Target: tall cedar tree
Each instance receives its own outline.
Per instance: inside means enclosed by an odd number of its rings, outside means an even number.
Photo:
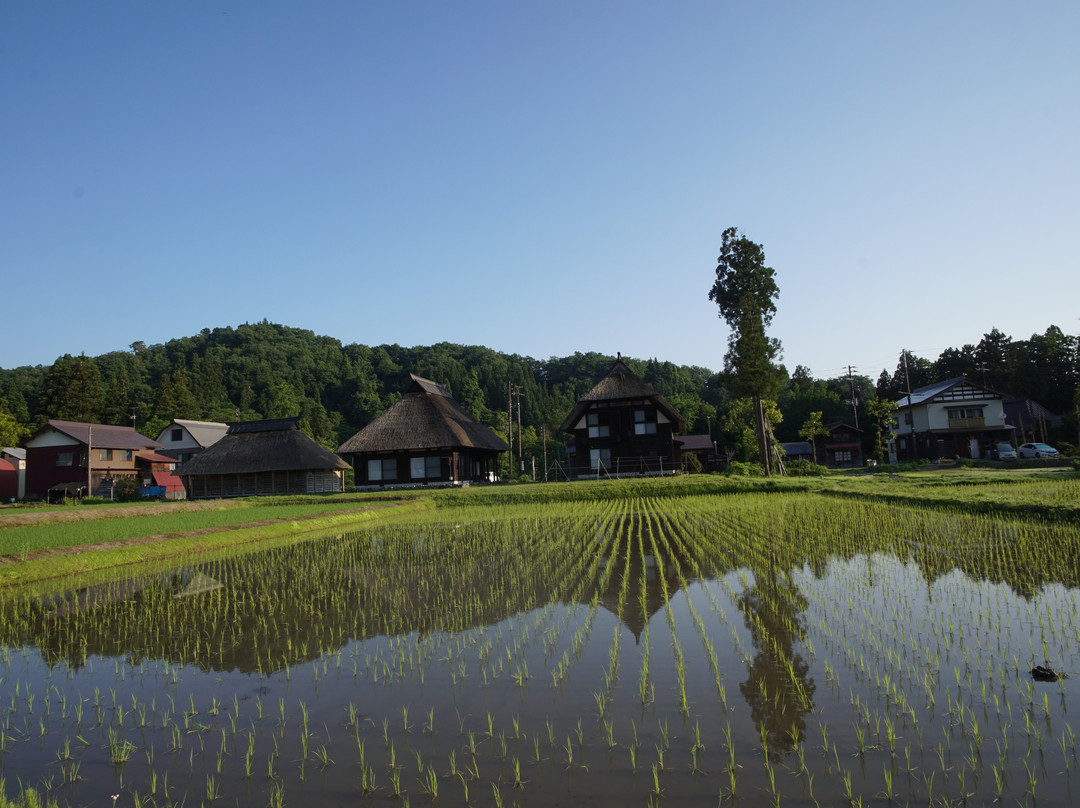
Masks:
[[[730,328],[725,366],[734,376],[736,392],[752,399],[760,461],[767,477],[771,472],[770,448],[762,399],[776,397],[779,393],[782,374],[774,363],[780,352],[780,342],[767,337],[765,331],[776,311],[774,300],[779,293],[774,270],[766,266],[762,247],[739,234],[738,229],[733,227],[723,231],[721,251],[716,269],[716,279],[709,293],[709,299],[718,305],[719,315]]]

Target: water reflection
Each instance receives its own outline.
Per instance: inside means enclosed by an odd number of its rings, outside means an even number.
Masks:
[[[809,674],[811,666],[794,648],[806,636],[802,619],[807,603],[786,570],[778,567],[773,554],[767,554],[768,563],[753,569],[754,584],[738,596],[738,603],[756,651],[747,671],[747,677],[738,687],[749,707],[752,719],[771,756],[792,752],[806,735],[806,716],[812,710],[815,685]]]

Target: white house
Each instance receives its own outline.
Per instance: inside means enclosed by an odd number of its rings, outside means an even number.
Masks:
[[[1003,405],[1006,395],[975,383],[961,376],[917,389],[897,400],[898,409],[892,426],[889,447],[890,462],[915,459],[968,458],[984,457],[991,444],[1010,441],[1016,428],[1007,424]]]
[[[192,457],[215,443],[225,436],[229,425],[222,423],[175,419],[158,435],[157,442],[162,448],[158,450],[158,454],[173,458],[180,463]]]

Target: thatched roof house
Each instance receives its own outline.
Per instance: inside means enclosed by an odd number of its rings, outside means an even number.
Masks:
[[[464,484],[492,479],[498,454],[510,448],[503,440],[461,408],[442,384],[410,374],[411,382],[399,401],[339,447],[337,453],[351,460],[357,486],[369,485]]]
[[[657,391],[634,374],[619,356],[607,375],[579,400],[559,429],[574,436],[568,448],[572,476],[644,474],[665,474],[674,472],[681,464],[680,444],[674,439],[675,433],[685,429],[685,420]]]
[[[297,417],[244,422],[231,422],[224,437],[181,465],[177,473],[183,480],[190,498],[211,498],[275,494],[339,492],[344,490],[344,472],[349,467],[342,459],[310,438],[299,429]]]

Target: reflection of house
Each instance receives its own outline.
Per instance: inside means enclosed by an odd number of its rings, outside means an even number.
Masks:
[[[21,499],[25,496],[25,481],[26,453],[25,449],[13,447],[5,447],[0,450],[0,499],[6,500]]]
[[[212,445],[225,436],[229,425],[222,423],[175,419],[161,431],[156,440],[161,445],[160,454],[173,458],[178,462],[182,462],[190,458]]]
[[[855,468],[863,466],[863,460],[861,442],[861,429],[842,422],[833,422],[824,426],[829,433],[828,437],[817,438],[817,463],[831,468]]]
[[[301,493],[328,493],[344,491],[344,472],[349,466],[336,455],[300,431],[297,417],[230,423],[226,434],[222,439],[182,464],[178,472],[190,498],[209,498]]]
[[[156,442],[138,433],[131,427],[94,424],[50,419],[45,426],[25,442],[26,454],[26,495],[32,497],[48,497],[50,492],[77,495],[85,493],[89,484],[91,494],[109,497],[112,483],[118,477],[137,477],[135,454],[159,448]]]
[[[607,375],[581,399],[560,427],[561,431],[573,434],[573,440],[569,449],[571,476],[586,476],[592,474],[651,474],[670,473],[681,466],[680,444],[673,435],[686,427],[682,417],[667,401],[629,369],[620,356]]]
[[[177,462],[174,458],[155,453],[143,453],[136,456],[136,463],[140,484],[140,492],[143,496],[160,497],[170,500],[181,500],[186,498],[186,493],[182,481],[175,473]]]
[[[1009,441],[1015,430],[1006,424],[1003,403],[1005,395],[960,377],[920,388],[896,401],[898,408],[893,425],[889,449],[891,462],[913,459],[978,458],[996,441]]]
[[[456,484],[484,481],[492,478],[498,454],[510,448],[504,441],[462,409],[441,384],[410,374],[411,382],[400,400],[339,447],[337,453],[350,458],[355,471],[355,485]]]

